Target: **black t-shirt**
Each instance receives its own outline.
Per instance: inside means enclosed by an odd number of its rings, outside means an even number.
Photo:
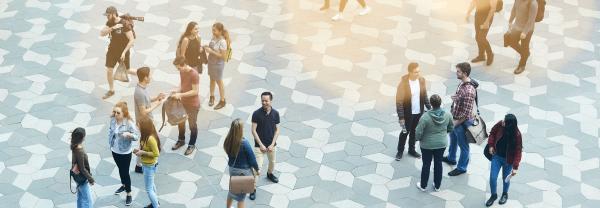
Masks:
[[[193,67],[200,65],[200,59],[198,58],[200,55],[200,42],[199,38],[194,38],[196,39],[187,39],[189,40],[185,55],[186,59],[186,64]]]
[[[272,108],[269,114],[261,107],[255,111],[252,116],[252,122],[257,124],[257,128],[256,131],[263,145],[268,146],[272,143],[275,135],[276,125],[280,123],[280,119],[278,111]],[[259,147],[259,144],[255,142],[255,147]]]
[[[501,157],[504,158],[506,158],[508,147],[508,140],[513,138],[509,138],[505,135],[504,134],[498,142],[497,141],[496,148],[496,154]]]
[[[129,41],[129,40],[126,35],[127,32],[132,31],[133,26],[126,21],[125,19],[121,18],[119,22],[117,23],[107,21],[105,26],[111,27],[115,26],[117,24],[121,24],[124,26],[120,28],[112,30],[110,33],[110,39],[109,50],[116,49],[118,49],[123,50],[126,46]]]

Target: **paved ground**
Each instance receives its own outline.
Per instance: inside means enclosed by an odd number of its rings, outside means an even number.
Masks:
[[[208,76],[202,74],[201,85],[203,107],[199,116],[200,133],[197,152],[189,157],[183,157],[183,150],[175,152],[168,150],[161,156],[156,182],[163,207],[223,207],[227,184],[225,157],[221,146],[231,119],[238,117],[249,121],[250,113],[260,106],[257,95],[265,89],[275,93],[274,106],[283,114],[277,171],[282,183],[274,185],[261,178],[257,200],[248,204],[252,207],[481,207],[488,194],[489,163],[481,154],[482,147],[472,144],[472,159],[468,174],[452,178],[444,177],[441,193],[421,193],[414,186],[419,177],[421,161],[407,157],[399,162],[393,161],[399,129],[394,106],[395,88],[409,61],[419,62],[431,93],[441,94],[447,103],[457,84],[452,65],[473,57],[476,51],[472,26],[462,18],[468,1],[418,0],[381,0],[367,1],[374,10],[369,16],[359,16],[356,2],[350,0],[345,21],[334,23],[329,20],[335,11],[319,12],[320,1],[291,1],[269,0],[250,1],[224,0],[202,1],[138,1],[113,0],[105,2],[77,0],[49,2],[5,0],[0,5],[0,207],[74,207],[75,196],[68,192],[69,153],[67,132],[79,125],[88,130],[86,146],[97,185],[93,186],[96,207],[123,207],[124,196],[111,195],[118,185],[118,174],[105,139],[110,108],[119,100],[132,101],[134,84],[117,84],[117,95],[106,101],[99,99],[107,89],[103,67],[107,40],[98,36],[101,25],[107,20],[101,15],[108,4],[147,18],[146,22],[135,24],[138,37],[132,57],[132,66],[150,66],[154,71],[154,80],[149,90],[156,92],[174,87],[178,82],[178,74],[170,63],[174,56],[175,43],[189,20],[199,21],[203,39],[210,38],[210,25],[216,21],[223,21],[233,36],[234,59],[226,65],[227,107],[216,112],[206,107]],[[600,4],[595,1],[571,0],[549,1],[545,20],[537,24],[532,43],[533,53],[526,72],[518,77],[511,74],[517,62],[515,51],[500,47],[510,11],[506,8],[495,19],[489,37],[497,56],[493,66],[474,65],[473,76],[482,83],[479,93],[482,113],[488,124],[497,121],[507,112],[516,113],[524,134],[524,153],[519,175],[513,179],[508,207],[592,207],[600,205],[599,97],[600,93]],[[134,208],[148,204],[141,175],[133,174]],[[177,129],[166,127],[162,139],[167,150],[174,142]],[[504,7],[510,8],[513,1],[507,0]],[[444,166],[444,173],[452,168]]]

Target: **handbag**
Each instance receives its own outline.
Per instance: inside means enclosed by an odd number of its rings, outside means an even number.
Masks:
[[[75,194],[77,191],[73,192],[71,184],[73,179],[76,183],[77,187],[86,182],[87,178],[82,174],[81,173],[79,169],[77,164],[73,164],[73,165],[70,171],[70,189],[71,193]]]
[[[124,82],[129,82],[129,80],[126,67],[124,63],[121,60],[120,62],[119,60],[118,65],[113,77],[115,81],[116,80]]]
[[[230,175],[229,186],[229,191],[234,194],[250,193],[254,192],[255,188],[255,182],[256,184],[254,173],[252,170],[252,175],[248,176],[240,175],[234,176]],[[237,155],[234,163],[230,168],[234,167],[237,161]],[[238,149],[238,155],[239,153],[240,149],[239,151]]]
[[[486,145],[483,151],[484,156],[485,156],[490,162],[492,158],[492,154],[489,153],[489,144],[486,144]]]
[[[477,99],[478,101],[477,90],[474,102],[474,107],[472,111],[473,117],[474,117],[473,124],[467,127],[467,131],[465,131],[465,136],[467,137],[467,141],[470,143],[475,143],[479,145],[486,139],[488,138],[488,134],[486,129],[486,125],[484,121],[481,117],[479,113],[478,104]]]

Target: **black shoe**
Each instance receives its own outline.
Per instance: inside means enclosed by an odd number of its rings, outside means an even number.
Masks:
[[[525,69],[525,66],[519,66],[514,70],[514,74],[518,74],[522,73]]]
[[[499,201],[499,204],[502,205],[506,203],[508,199],[508,197],[507,193],[503,193]]]
[[[449,176],[456,176],[466,173],[466,171],[458,170],[459,169],[455,169],[448,173]]]
[[[126,206],[130,206],[132,203],[132,196],[128,195],[127,197],[126,195],[126,200],[125,204]]]
[[[494,55],[489,55],[487,56],[486,65],[489,66],[493,63],[494,57]]]
[[[271,173],[267,173],[267,178],[274,183],[278,183],[279,181],[277,177],[273,174]]]
[[[153,208],[153,206],[154,205],[150,204],[145,207],[146,208]]]
[[[486,207],[488,207],[492,206],[495,201],[497,198],[497,194],[492,194],[490,198],[488,199],[486,203]]]
[[[126,190],[124,186],[119,187],[117,190],[116,190],[114,194],[117,195],[125,191]]]
[[[180,140],[177,142],[175,142],[177,143],[173,145],[172,150],[176,150],[183,146],[184,146],[185,142]]]
[[[472,64],[473,63],[481,62],[486,60],[485,56],[480,55],[471,60]]]
[[[249,198],[251,200],[255,200],[256,198],[256,190],[253,191],[255,192],[250,193]]]
[[[195,146],[193,145],[188,145],[188,146],[184,154],[186,156],[187,156],[193,153],[195,149]]]
[[[419,152],[413,151],[409,151],[408,154],[416,158],[421,158],[421,154],[417,153]]]
[[[442,161],[450,165],[456,165],[457,164],[456,161],[451,161],[447,158],[449,157],[444,157],[443,156]]]
[[[395,158],[396,161],[400,161],[402,159],[403,155],[403,153],[402,152],[398,152],[395,157]]]
[[[143,167],[139,166],[136,165],[134,169],[134,172],[142,174],[143,173],[142,168]]]

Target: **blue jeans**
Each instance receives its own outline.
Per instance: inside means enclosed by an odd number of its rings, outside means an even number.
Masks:
[[[159,207],[158,200],[156,192],[156,188],[154,182],[154,176],[156,172],[157,168],[157,164],[153,165],[149,165],[143,164],[142,166],[145,184],[145,189],[147,193],[152,206],[156,208]]]
[[[77,187],[78,191],[77,192],[77,208],[92,208],[93,206],[92,196],[91,193],[90,186],[87,180],[85,182]]]
[[[473,124],[472,120],[467,120],[454,128],[454,129],[450,134],[450,141],[448,159],[453,162],[456,162],[456,158],[457,146],[460,147],[460,156],[457,165],[456,169],[466,172],[469,161],[469,156],[470,152],[469,148],[469,144],[465,135],[466,129]]]
[[[491,194],[497,194],[497,184],[498,172],[499,174],[501,167],[502,169],[503,193],[507,193],[510,185],[510,180],[507,184],[505,181],[506,177],[512,172],[512,165],[508,163],[507,163],[506,159],[496,155],[493,155],[492,158],[490,172],[490,184]]]

